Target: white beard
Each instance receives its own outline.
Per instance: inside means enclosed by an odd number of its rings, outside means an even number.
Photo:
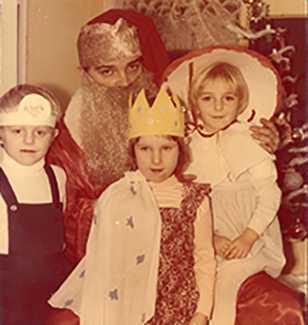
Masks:
[[[83,107],[81,112],[80,129],[81,147],[84,151],[87,165],[87,169],[91,180],[96,183],[110,183],[115,181],[124,176],[124,172],[130,170],[133,165],[132,161],[128,154],[128,103],[131,92],[136,96],[142,88],[145,88],[150,96],[155,96],[157,92],[157,86],[152,82],[153,76],[150,72],[143,72],[141,76],[129,86],[125,88],[109,88],[96,84],[90,77],[86,77],[81,87],[84,93],[83,98]]]

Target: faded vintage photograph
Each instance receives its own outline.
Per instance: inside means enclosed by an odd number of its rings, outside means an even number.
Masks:
[[[0,0],[1,23],[0,36],[0,291],[0,325],[304,325],[307,321],[307,16],[307,0]]]

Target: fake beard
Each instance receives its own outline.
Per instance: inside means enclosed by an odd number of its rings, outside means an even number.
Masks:
[[[153,76],[151,73],[144,71],[139,78],[126,88],[109,88],[99,85],[88,76],[85,77],[82,87],[84,93],[83,98],[83,109],[81,113],[80,129],[82,142],[81,143],[81,148],[84,152],[89,176],[91,181],[97,183],[110,183],[115,181],[124,176],[124,172],[130,170],[133,165],[132,159],[128,154],[128,107],[129,97],[132,92],[136,96],[143,87],[150,96],[155,96],[157,92],[157,86],[152,82]]]

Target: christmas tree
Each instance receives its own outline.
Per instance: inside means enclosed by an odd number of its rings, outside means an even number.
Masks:
[[[305,240],[307,234],[307,128],[306,99],[306,56],[305,21],[282,19],[268,19],[269,6],[261,0],[243,0],[246,5],[250,28],[249,47],[254,50],[268,57],[276,68],[280,75],[282,80],[284,98],[282,106],[275,116],[276,125],[280,133],[281,143],[276,153],[277,158],[276,163],[278,171],[278,182],[282,192],[282,202],[278,214],[284,238],[293,241]],[[295,22],[301,24],[300,26],[295,26]]]

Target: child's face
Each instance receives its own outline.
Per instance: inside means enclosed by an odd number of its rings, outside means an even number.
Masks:
[[[168,178],[172,175],[177,165],[179,156],[179,148],[177,142],[165,136],[153,135],[139,137],[141,139],[136,143],[134,147],[137,165],[139,169],[148,180],[153,182],[158,183],[162,182]]]
[[[207,81],[204,85],[197,101],[197,109],[198,109],[206,130],[208,132],[214,133],[227,126],[235,120],[238,114],[239,99],[235,92],[234,86],[233,86],[228,82],[221,78],[216,79]]]
[[[24,125],[20,126],[4,126],[0,127],[0,136],[2,141],[2,145],[7,154],[17,162],[22,165],[26,166],[30,166],[34,164],[43,158],[46,154],[52,142],[58,134],[58,130],[53,128],[49,126],[37,126]]]

